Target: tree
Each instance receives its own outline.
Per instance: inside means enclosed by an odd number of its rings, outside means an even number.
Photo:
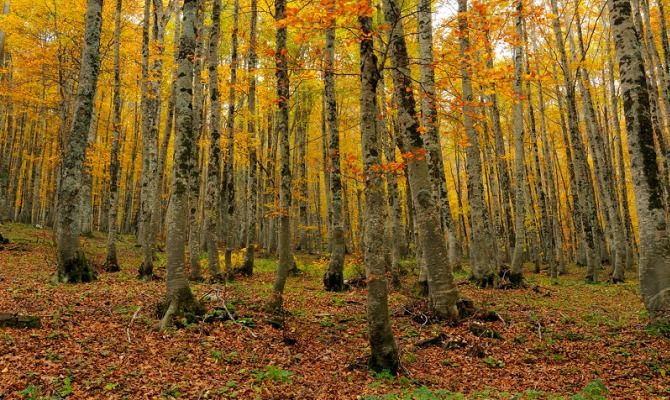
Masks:
[[[413,95],[409,69],[409,60],[399,6],[395,0],[383,0],[384,17],[391,28],[388,33],[394,90],[398,108],[398,125],[401,148],[404,154],[411,154],[412,159],[407,161],[408,178],[412,193],[412,202],[416,210],[416,222],[419,240],[428,274],[428,284],[431,306],[436,314],[443,318],[458,319],[456,304],[458,293],[453,281],[453,275],[444,238],[442,234],[440,216],[436,202],[432,192],[424,142],[416,113],[416,103]]]
[[[663,203],[663,192],[659,175],[659,166],[656,156],[649,104],[649,96],[644,64],[641,53],[640,37],[634,26],[631,14],[631,3],[627,0],[609,0],[610,19],[618,63],[624,112],[631,160],[635,195],[639,224],[640,252],[640,282],[643,301],[652,319],[666,322],[670,321],[670,241]]]
[[[515,243],[509,278],[510,283],[514,285],[521,285],[523,280],[523,275],[522,271],[524,255],[525,223],[525,206],[524,202],[525,172],[525,164],[523,115],[522,62],[523,54],[521,44],[514,45],[514,76],[513,91],[514,89],[513,121],[515,152],[516,187],[515,204]],[[521,0],[516,0],[516,27],[517,41],[521,40],[523,36],[522,26],[523,10],[523,4]]]
[[[497,267],[495,263],[497,258],[494,253],[497,249],[491,247],[492,236],[487,222],[489,218],[484,203],[484,191],[482,179],[482,173],[479,138],[474,127],[473,117],[474,113],[472,84],[470,67],[466,56],[470,51],[470,45],[468,29],[468,7],[467,0],[459,0],[458,16],[460,52],[461,56],[460,71],[462,84],[463,110],[463,123],[469,143],[466,148],[467,162],[467,182],[470,214],[472,226],[471,253],[471,271],[472,279],[481,287],[492,286],[496,284]]]
[[[151,0],[145,0],[144,5],[142,37],[142,58],[141,62],[142,76],[142,165],[138,238],[143,250],[143,260],[138,270],[138,278],[143,279],[151,279],[153,275],[153,241],[151,237],[151,208],[154,204],[151,197],[155,194],[152,185],[155,181],[155,167],[158,142],[158,138],[154,129],[154,105],[158,100],[159,93],[155,91],[156,87],[153,83],[149,72],[150,54]]]
[[[247,68],[249,76],[249,85],[248,104],[249,118],[247,128],[249,135],[250,148],[249,149],[249,197],[248,201],[249,207],[249,212],[246,243],[246,249],[244,261],[241,272],[249,277],[253,272],[256,241],[256,230],[258,191],[257,177],[258,163],[256,137],[256,82],[257,54],[256,50],[257,42],[257,23],[258,17],[257,0],[251,0],[250,19],[250,31],[248,55],[248,64]]]
[[[385,271],[384,229],[386,217],[383,178],[379,171],[382,150],[376,128],[377,112],[376,92],[379,75],[372,34],[372,9],[368,3],[368,9],[358,18],[362,35],[360,47],[361,72],[360,121],[365,183],[365,200],[366,206],[364,255],[368,290],[367,305],[368,334],[372,353],[368,364],[370,369],[377,371],[387,370],[396,375],[400,365],[397,345],[393,336],[389,319],[388,306],[388,292]]]
[[[196,9],[199,5],[200,0],[184,0],[182,7],[182,30],[179,43],[178,76],[176,91],[177,96],[175,100],[176,127],[174,157],[171,181],[172,185],[172,194],[166,215],[167,233],[166,243],[167,257],[167,286],[166,307],[159,326],[162,331],[169,326],[173,317],[189,313],[201,314],[203,309],[192,293],[184,270],[186,233],[187,199],[188,179],[190,175],[189,168],[192,164],[192,147],[196,145],[193,127],[193,74],[194,68],[193,61],[195,53],[196,39]]]
[[[280,199],[279,208],[279,242],[278,246],[279,258],[271,298],[267,306],[268,309],[275,313],[280,313],[283,305],[283,293],[289,270],[294,262],[291,249],[290,220],[291,193],[290,154],[289,131],[289,99],[290,95],[287,56],[287,49],[286,4],[286,0],[275,0],[275,18],[277,27],[276,34],[276,50],[275,54],[277,91],[277,117],[276,128],[279,144],[280,184],[279,195]]]
[[[456,256],[456,248],[458,244],[456,239],[446,185],[446,178],[442,153],[442,146],[438,129],[439,125],[435,89],[435,80],[433,52],[432,17],[431,0],[420,0],[418,6],[419,49],[421,62],[420,69],[422,94],[420,103],[421,115],[421,124],[423,128],[428,160],[431,179],[441,219],[441,226],[447,240],[449,259],[452,266],[457,263]]]
[[[209,81],[210,115],[210,142],[207,172],[207,178],[205,216],[206,244],[208,252],[208,268],[210,276],[210,280],[215,281],[222,278],[219,265],[218,242],[218,235],[217,228],[218,216],[219,183],[220,159],[220,100],[218,72],[219,58],[219,52],[221,0],[212,0],[212,23],[209,40],[208,69]]]
[[[118,209],[118,182],[120,174],[119,151],[120,144],[121,116],[121,89],[120,66],[120,43],[122,0],[117,0],[116,7],[114,39],[114,82],[113,105],[113,120],[112,124],[113,128],[110,158],[110,191],[109,200],[108,223],[107,253],[105,264],[105,270],[109,272],[115,272],[120,270],[118,263],[116,248],[117,219]]]
[[[571,144],[572,157],[568,159],[568,168],[575,178],[571,180],[573,196],[576,196],[575,203],[576,218],[580,223],[582,231],[583,243],[586,247],[587,265],[586,282],[597,282],[597,274],[601,264],[601,259],[599,247],[599,223],[597,219],[595,208],[595,196],[589,170],[583,141],[581,137],[576,106],[576,92],[574,82],[565,50],[562,31],[558,17],[558,9],[556,0],[551,0],[552,11],[555,15],[552,22],[555,39],[560,58],[560,65],[563,71],[565,96],[567,105],[567,111],[568,131]]]
[[[225,267],[227,275],[232,273],[232,252],[234,247],[235,229],[235,175],[233,170],[235,149],[234,143],[236,95],[235,86],[237,82],[238,50],[239,0],[235,0],[233,12],[233,25],[231,33],[231,57],[228,108],[227,125],[227,152],[223,171],[224,183],[223,202],[225,230]]]
[[[80,224],[80,191],[83,167],[87,143],[87,136],[90,126],[97,81],[100,65],[100,57],[99,50],[102,20],[102,0],[88,0],[85,18],[85,29],[79,76],[79,82],[72,123],[66,139],[67,149],[63,159],[58,203],[56,229],[57,261],[58,268],[57,279],[61,282],[86,282],[95,279],[95,273],[89,264],[80,246],[79,236]]]
[[[330,190],[330,234],[331,254],[329,263],[323,279],[325,289],[329,291],[341,291],[344,287],[343,273],[345,250],[345,244],[342,211],[342,190],[340,156],[340,149],[334,69],[335,55],[335,1],[328,8],[328,12],[332,15],[326,30],[324,79],[324,89],[326,124],[328,133],[328,174],[330,181],[328,186]]]

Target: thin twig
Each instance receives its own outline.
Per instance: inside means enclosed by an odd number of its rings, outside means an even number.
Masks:
[[[130,344],[131,342],[131,337],[130,330],[131,326],[133,323],[142,307],[140,305],[133,315],[130,322],[127,327],[126,329],[127,339]]]

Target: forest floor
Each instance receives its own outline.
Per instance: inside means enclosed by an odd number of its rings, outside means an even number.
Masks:
[[[210,310],[226,303],[236,320],[194,324],[164,333],[156,332],[156,304],[164,294],[164,281],[140,282],[135,278],[140,252],[131,237],[122,237],[119,248],[121,273],[101,273],[95,283],[73,285],[53,285],[50,279],[55,269],[51,231],[16,224],[2,226],[2,233],[13,242],[0,251],[0,312],[41,315],[42,328],[27,329],[0,328],[0,398],[52,399],[107,398],[134,398],[345,399],[606,399],[649,399],[670,397],[670,341],[661,330],[648,327],[633,272],[625,284],[585,284],[581,282],[582,270],[575,267],[555,285],[543,274],[526,273],[528,288],[516,290],[477,289],[467,281],[465,272],[456,274],[461,294],[490,312],[485,318],[472,317],[456,327],[427,323],[409,290],[392,292],[390,302],[393,328],[400,348],[403,371],[399,377],[369,373],[364,366],[367,353],[365,289],[354,289],[344,293],[323,292],[321,277],[327,261],[312,257],[297,257],[303,274],[289,279],[284,300],[289,314],[283,331],[272,326],[262,307],[270,293],[275,261],[259,258],[253,278],[239,278],[225,285],[192,284],[196,296],[211,299],[205,303]],[[98,234],[82,240],[90,259],[99,265],[105,258],[104,234]],[[164,275],[163,254],[159,254],[157,274]],[[417,346],[422,340],[436,337],[436,343]],[[356,267],[353,260],[346,265],[350,275]],[[404,284],[410,286],[415,277],[407,277]]]

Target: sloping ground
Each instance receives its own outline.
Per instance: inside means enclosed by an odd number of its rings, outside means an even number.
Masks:
[[[384,374],[370,375],[365,368],[367,349],[364,288],[338,294],[324,292],[321,286],[322,260],[310,259],[310,265],[299,264],[305,273],[288,281],[286,308],[290,311],[285,330],[275,329],[261,309],[272,285],[274,262],[260,259],[255,276],[223,285],[194,284],[197,297],[205,296],[210,310],[225,303],[235,320],[196,324],[164,334],[153,330],[157,322],[154,306],[164,293],[164,282],[141,283],[134,278],[140,254],[131,238],[122,238],[119,250],[122,273],[100,275],[98,282],[78,285],[53,285],[49,279],[55,268],[51,232],[18,225],[5,225],[0,229],[13,242],[0,251],[0,312],[41,315],[43,328],[20,330],[0,327],[0,398],[183,398],[298,399],[567,398],[649,399],[670,397],[670,341],[656,329],[648,329],[635,280],[621,285],[586,285],[579,282],[579,269],[561,279],[560,285],[552,285],[544,275],[528,275],[528,290],[479,290],[466,283],[464,274],[457,275],[463,295],[474,300],[476,305],[493,312],[468,319],[458,327],[426,323],[418,302],[402,293],[392,293],[393,325],[402,354],[404,375],[395,378]],[[104,256],[103,234],[83,240],[90,258],[101,264]],[[225,309],[215,314],[225,320]],[[437,337],[432,343],[417,343]]]

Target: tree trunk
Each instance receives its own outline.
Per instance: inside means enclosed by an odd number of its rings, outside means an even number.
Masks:
[[[670,242],[663,204],[661,183],[659,179],[659,167],[654,148],[654,141],[649,104],[649,96],[643,60],[640,50],[641,46],[639,33],[635,30],[631,14],[631,6],[629,0],[610,0],[609,4],[612,29],[619,67],[619,71],[631,162],[639,223],[640,247],[640,282],[643,301],[652,319],[666,322],[670,320]]]
[[[276,51],[275,55],[277,86],[277,102],[278,106],[276,127],[280,154],[279,159],[280,168],[279,237],[278,249],[279,257],[272,295],[267,307],[272,312],[278,314],[282,312],[283,302],[283,293],[289,270],[294,262],[292,257],[290,227],[291,189],[290,160],[289,125],[289,99],[290,95],[287,56],[287,29],[285,24],[278,24],[276,32]],[[285,18],[286,8],[286,0],[275,0],[275,21],[281,21]]]
[[[523,53],[521,44],[516,44],[514,48],[514,76],[513,89],[514,93],[513,104],[513,128],[514,132],[516,188],[515,203],[515,244],[509,276],[509,280],[512,285],[518,286],[523,285],[523,273],[525,226],[526,207],[524,194],[525,178],[525,161],[523,115],[523,100],[524,96],[522,87]],[[518,42],[523,38],[523,8],[521,0],[516,0],[516,14],[515,28]]]
[[[389,34],[390,55],[395,96],[398,104],[398,124],[404,153],[412,155],[412,159],[407,160],[413,203],[416,210],[416,223],[424,260],[428,268],[428,283],[431,306],[436,315],[441,318],[458,319],[456,304],[458,293],[453,281],[452,268],[449,262],[447,249],[441,230],[440,213],[432,193],[430,177],[424,143],[416,113],[416,105],[412,90],[412,84],[409,72],[409,60],[399,7],[396,0],[384,0],[383,5],[386,21],[391,27]]]
[[[202,281],[202,275],[200,261],[200,225],[199,214],[201,182],[200,141],[203,129],[203,121],[204,83],[202,79],[203,60],[205,55],[204,24],[205,13],[203,9],[204,1],[199,1],[196,11],[195,27],[196,31],[196,41],[194,65],[193,104],[193,129],[195,133],[195,140],[194,145],[191,149],[192,152],[188,196],[188,210],[189,220],[188,247],[190,271],[190,279],[194,281]]]
[[[601,266],[601,257],[599,249],[598,222],[595,209],[596,205],[594,193],[584,147],[579,128],[576,106],[576,97],[574,81],[570,71],[559,21],[557,17],[553,17],[553,28],[563,70],[566,94],[568,129],[572,146],[572,160],[568,159],[569,170],[573,171],[575,185],[573,195],[576,199],[577,205],[575,209],[583,230],[584,243],[586,247],[587,269],[586,282],[598,282],[597,273]],[[558,12],[556,0],[551,0],[552,12],[557,16]]]
[[[421,125],[425,130],[423,135],[426,147],[432,184],[441,218],[441,226],[446,238],[448,249],[449,261],[453,267],[457,262],[455,249],[458,245],[454,231],[454,225],[449,202],[446,184],[446,178],[440,138],[436,96],[433,57],[432,13],[431,0],[420,0],[418,7],[418,18],[421,85],[423,91],[420,104],[421,114]]]
[[[86,282],[95,279],[95,273],[91,268],[80,246],[79,238],[80,218],[80,192],[83,166],[85,157],[87,136],[90,125],[97,80],[100,66],[99,48],[102,20],[101,14],[102,8],[102,0],[88,0],[85,21],[85,38],[82,53],[78,90],[75,105],[75,111],[67,141],[67,148],[63,159],[56,228],[56,236],[58,271],[57,277],[59,282]]]
[[[493,238],[489,229],[489,219],[483,198],[484,193],[483,188],[479,139],[475,129],[472,116],[474,112],[472,104],[473,98],[471,75],[466,57],[470,48],[468,32],[467,0],[459,0],[459,19],[461,62],[461,69],[463,93],[463,120],[469,144],[466,148],[467,164],[467,180],[471,227],[471,249],[470,254],[472,278],[480,287],[495,286],[497,278],[497,267],[495,263],[496,257],[494,253],[497,249],[490,246]]]
[[[141,105],[142,117],[142,165],[138,238],[139,242],[142,246],[143,260],[138,271],[138,278],[143,279],[150,279],[153,275],[153,248],[150,237],[151,209],[152,205],[151,196],[155,193],[151,190],[152,178],[152,172],[154,168],[157,140],[153,135],[153,104],[158,93],[152,90],[156,88],[152,83],[153,79],[149,77],[150,47],[150,35],[151,17],[150,8],[152,0],[145,0],[143,17],[142,40],[142,59],[141,63],[142,83]]]
[[[387,281],[385,275],[384,227],[386,218],[383,180],[378,168],[381,163],[382,150],[375,125],[377,120],[376,89],[379,75],[372,37],[372,18],[368,16],[359,16],[359,23],[364,36],[360,46],[361,72],[360,117],[363,161],[365,178],[365,191],[366,215],[364,255],[368,290],[367,303],[368,336],[371,348],[371,356],[368,364],[369,368],[375,371],[387,370],[393,374],[397,373],[400,366],[398,350],[391,328],[388,309]]]
[[[210,115],[210,135],[209,154],[207,172],[205,215],[206,245],[208,253],[208,269],[211,281],[222,279],[219,264],[217,225],[218,219],[219,180],[220,162],[220,103],[218,70],[219,60],[219,51],[218,53],[220,34],[221,0],[212,0],[212,23],[209,40],[208,59],[209,66],[208,71],[209,79]]]
[[[122,8],[122,0],[117,0],[116,5],[114,41],[114,74],[112,140],[110,156],[110,185],[108,221],[107,254],[105,264],[105,271],[112,272],[120,271],[117,257],[116,246],[116,234],[118,206],[118,182],[120,174],[119,155],[121,123],[121,92],[120,69],[120,35],[121,27],[120,23]]]
[[[237,80],[238,54],[238,40],[239,0],[235,0],[233,19],[233,27],[231,35],[231,70],[228,105],[227,128],[228,135],[227,142],[227,152],[224,167],[223,199],[225,239],[225,270],[226,274],[232,274],[232,253],[234,245],[235,231],[234,225],[235,211],[235,185],[234,162],[234,141],[235,119],[235,106],[236,98],[235,87]]]
[[[174,157],[174,161],[171,180],[172,194],[166,215],[167,233],[166,243],[167,269],[167,295],[166,302],[167,308],[160,322],[160,329],[164,331],[170,324],[173,317],[188,313],[201,314],[204,310],[192,294],[184,269],[184,255],[186,236],[186,220],[188,209],[187,205],[190,173],[190,168],[194,165],[191,159],[193,155],[192,147],[196,145],[195,139],[196,133],[193,129],[193,61],[195,56],[196,38],[196,9],[199,5],[200,0],[184,0],[182,8],[182,30],[179,43],[178,73],[176,107],[176,127]]]
[[[257,176],[258,164],[257,154],[256,101],[256,82],[257,54],[256,50],[257,40],[257,23],[258,17],[257,4],[257,0],[251,0],[250,21],[250,31],[248,55],[248,64],[247,69],[249,77],[249,82],[248,107],[249,113],[247,127],[249,138],[249,197],[248,201],[249,213],[246,242],[246,251],[243,265],[240,272],[250,277],[253,273],[256,239],[258,188]]]
[[[330,197],[330,234],[331,254],[328,268],[323,278],[324,286],[327,291],[340,291],[344,289],[343,273],[345,252],[345,244],[342,209],[342,190],[340,156],[339,132],[335,86],[334,68],[335,52],[335,22],[334,18],[330,21],[330,25],[326,30],[324,83],[325,101],[325,110],[328,133],[328,169]],[[334,13],[335,1],[329,12]]]

